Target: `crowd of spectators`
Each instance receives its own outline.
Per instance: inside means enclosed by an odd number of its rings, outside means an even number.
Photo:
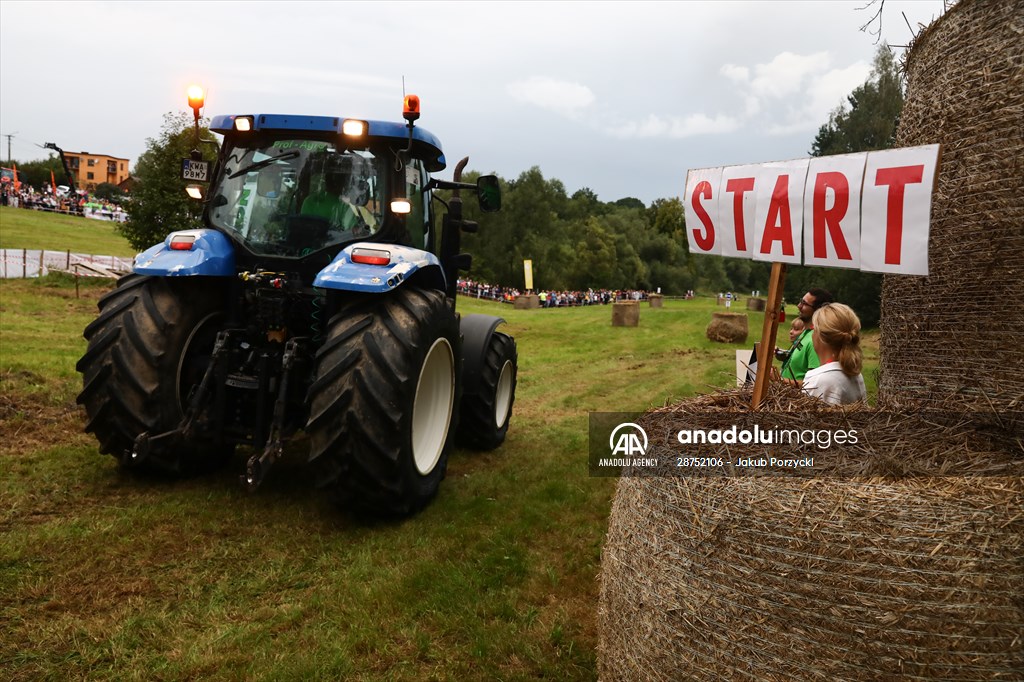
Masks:
[[[550,290],[527,291],[528,294],[536,293],[540,301],[540,306],[546,308],[582,306],[608,304],[615,301],[633,300],[640,301],[647,300],[648,292],[641,290],[629,290],[589,289],[585,291]],[[522,293],[518,288],[497,286],[461,277],[457,283],[458,293],[468,296],[507,303],[511,303]]]
[[[120,222],[127,220],[127,214],[119,205],[97,198],[86,192],[60,194],[53,191],[47,183],[42,192],[33,187],[22,182],[18,188],[14,188],[14,183],[5,182],[0,185],[0,205],[53,212],[57,212]]]
[[[459,278],[457,285],[457,289],[458,293],[468,296],[507,303],[512,303],[521,293],[518,289],[509,287],[502,287],[479,282],[466,278]]]

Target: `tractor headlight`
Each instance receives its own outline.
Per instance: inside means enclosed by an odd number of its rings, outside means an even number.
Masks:
[[[345,119],[342,123],[342,134],[347,137],[362,137],[366,134],[367,124],[364,120],[350,119]]]

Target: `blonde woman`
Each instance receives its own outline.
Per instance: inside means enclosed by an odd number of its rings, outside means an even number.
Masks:
[[[863,362],[862,351],[859,344],[859,335],[861,324],[858,317],[850,307],[839,303],[829,303],[815,311],[812,318],[812,344],[821,362],[819,367],[809,370],[804,379],[802,390],[808,394],[820,398],[831,405],[847,404],[866,400],[866,389],[861,373]]]

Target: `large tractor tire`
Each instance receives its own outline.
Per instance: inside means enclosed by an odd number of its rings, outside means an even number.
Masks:
[[[489,337],[479,375],[474,380],[467,376],[465,382],[467,386],[472,382],[476,388],[473,393],[466,391],[461,402],[460,426],[459,435],[460,443],[472,448],[482,450],[493,450],[504,442],[512,415],[517,378],[517,348],[513,338],[503,333],[494,331]]]
[[[123,466],[167,474],[184,475],[214,467],[230,455],[230,447],[207,441],[185,442],[172,438],[154,442],[142,459],[133,456],[134,443],[140,434],[158,435],[179,427],[190,390],[199,383],[207,366],[215,337],[223,318],[221,289],[199,278],[168,279],[130,275],[120,280],[116,289],[99,300],[100,315],[84,331],[88,349],[76,366],[83,375],[83,390],[76,400],[85,407],[88,418],[86,429],[97,437],[101,452],[116,456]]]
[[[348,303],[330,320],[328,338],[317,354],[315,378],[310,390],[310,418],[306,429],[311,441],[310,459],[315,462],[319,485],[334,489],[342,503],[361,513],[398,518],[418,511],[434,497],[443,478],[454,435],[460,389],[461,340],[458,319],[442,292],[404,288],[382,295],[359,296]]]

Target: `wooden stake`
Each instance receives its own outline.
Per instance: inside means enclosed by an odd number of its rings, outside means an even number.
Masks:
[[[774,356],[775,343],[779,324],[779,315],[782,304],[786,267],[785,263],[775,262],[772,266],[761,341],[758,347],[757,358],[757,372],[751,406],[752,410],[757,410],[767,393]]]

